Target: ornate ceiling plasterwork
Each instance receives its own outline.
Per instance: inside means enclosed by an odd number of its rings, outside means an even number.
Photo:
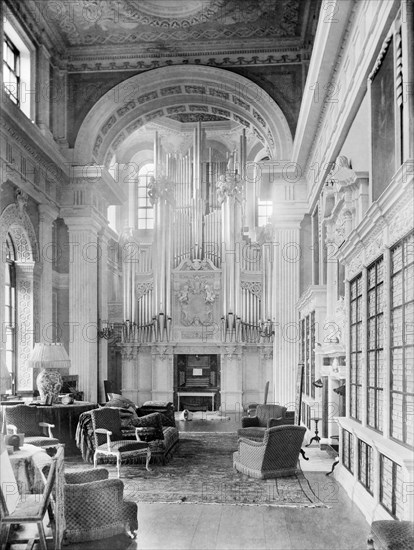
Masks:
[[[299,0],[209,0],[84,0],[77,2],[70,0],[45,0],[40,10],[48,25],[60,34],[67,46],[120,45],[142,43],[153,43],[199,41],[209,42],[253,39],[298,38],[300,34]]]
[[[185,113],[198,112],[205,113],[207,107],[210,114],[230,119],[250,131],[254,128],[275,158],[285,158],[292,143],[292,137],[286,120],[281,110],[270,96],[255,84],[240,75],[208,67],[171,67],[136,75],[108,93],[100,99],[86,117],[79,131],[75,147],[79,163],[94,161],[100,163],[106,158],[110,158],[126,139],[147,124],[172,114],[171,109],[177,109],[183,113],[182,106],[186,106]],[[195,110],[189,108],[196,106]]]

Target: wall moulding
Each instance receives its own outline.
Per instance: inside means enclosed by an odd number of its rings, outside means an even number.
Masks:
[[[346,276],[348,280],[382,254],[385,249],[392,246],[413,228],[414,198],[413,194],[414,176],[410,163],[405,162],[399,169],[387,189],[379,199],[370,206],[359,225],[354,229],[337,253],[337,259],[346,266]]]
[[[116,57],[112,56],[87,56],[71,57],[66,66],[67,73],[89,72],[126,71],[149,70],[165,66],[180,65],[204,65],[222,68],[228,67],[301,64],[310,55],[299,48],[277,50],[270,48],[264,49],[252,50],[248,56],[245,51],[210,52],[207,54],[199,52],[191,53],[181,53],[174,56],[163,56],[155,58],[141,54],[130,56],[125,55]]]

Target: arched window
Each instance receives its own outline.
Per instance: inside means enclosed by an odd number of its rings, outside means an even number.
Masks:
[[[154,229],[154,210],[148,195],[148,186],[150,179],[153,175],[154,167],[153,163],[147,163],[139,170],[138,175],[137,200],[138,206],[137,219],[137,229]]]
[[[15,384],[16,362],[16,280],[15,257],[15,248],[10,233],[9,233],[6,240],[5,284],[5,319],[6,341],[6,366],[12,378],[12,391],[14,394]]]

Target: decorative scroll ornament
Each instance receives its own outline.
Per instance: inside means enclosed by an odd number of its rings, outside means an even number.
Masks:
[[[240,285],[242,289],[248,290],[250,292],[254,295],[261,299],[262,295],[262,283],[258,281],[241,281]]]
[[[231,197],[235,199],[241,204],[242,204],[244,188],[244,180],[238,175],[237,171],[233,172],[226,172],[226,174],[219,177],[217,183],[217,199],[220,206],[226,199]]]
[[[149,281],[145,282],[138,282],[136,285],[136,299],[138,300],[143,296],[153,289],[153,281]]]
[[[175,204],[174,191],[174,187],[172,183],[166,176],[162,175],[156,179],[153,177],[151,177],[148,187],[148,194],[151,204],[154,205],[161,199],[167,202],[172,206]]]

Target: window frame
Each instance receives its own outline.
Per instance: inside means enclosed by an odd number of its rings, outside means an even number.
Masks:
[[[4,89],[6,93],[16,105],[20,107],[20,74],[21,56],[20,51],[11,39],[6,32],[4,32],[3,41],[3,83]],[[7,86],[8,82],[5,82],[4,70],[4,66],[6,66],[9,73],[14,75],[16,87],[16,93],[13,93]],[[6,58],[5,53],[6,48],[10,51],[13,56],[14,67],[12,68],[9,64]]]
[[[350,369],[350,378],[349,382],[350,386],[349,413],[354,420],[361,423],[362,419],[362,411],[358,405],[359,401],[362,410],[362,373],[363,369],[362,365],[363,347],[363,292],[363,277],[361,272],[349,282],[349,304],[350,308],[349,331]],[[352,296],[352,287],[355,283],[357,290],[359,286],[359,292],[356,291],[354,298]],[[355,335],[356,341],[354,350],[353,345],[353,326],[355,326]],[[354,303],[356,308],[355,319],[354,323],[352,309]],[[355,399],[355,414],[353,414],[353,396]],[[353,366],[355,369],[355,382],[353,382]],[[355,388],[355,397],[352,391],[353,387]],[[353,355],[355,359],[355,363],[353,364]],[[360,282],[358,286],[358,279]]]
[[[367,426],[381,433],[383,432],[383,414],[384,378],[385,374],[384,369],[385,360],[384,349],[384,312],[385,298],[384,294],[385,282],[385,265],[384,258],[381,254],[367,269],[366,285],[365,286],[367,303],[366,320],[367,324],[366,339],[366,351],[367,355],[366,364],[366,395],[367,403],[365,412]],[[374,360],[374,383],[370,385],[370,355],[373,354]],[[382,375],[383,379],[381,387],[379,384],[379,370],[378,365],[382,361],[383,368]],[[370,405],[373,405],[374,411],[374,426],[370,420]],[[370,298],[372,295],[375,302],[373,315],[370,311]],[[372,343],[370,328],[372,322],[374,326],[374,342]],[[374,271],[374,284],[370,286],[370,272]],[[380,281],[378,281],[378,274],[380,265],[382,270],[382,276]],[[378,305],[379,297],[383,298]],[[372,402],[372,394],[374,397]]]
[[[414,263],[414,255],[409,263],[405,265],[405,258],[406,254],[404,245],[409,239],[413,239],[414,231],[412,231],[392,246],[390,250],[390,359],[390,379],[389,390],[390,406],[389,408],[390,438],[395,441],[411,449],[414,449],[414,443],[411,445],[407,440],[410,428],[407,418],[409,414],[410,407],[406,397],[410,397],[414,401],[414,393],[407,392],[407,378],[409,373],[408,362],[406,359],[407,353],[407,349],[411,349],[414,354],[414,343],[407,343],[407,334],[406,329],[408,325],[406,318],[407,305],[414,304],[414,298],[406,302],[406,274],[408,270]],[[398,439],[393,432],[395,413],[393,406],[395,399],[395,395],[401,395],[402,399],[402,405],[401,409],[402,415],[401,425],[402,433],[402,439]],[[394,360],[394,356],[393,352],[397,349],[401,349],[402,391],[393,389],[395,373],[393,368]],[[401,345],[394,345],[394,320],[393,313],[397,310],[401,310]],[[394,281],[399,274],[401,274],[401,304],[394,306],[394,300],[393,288]],[[394,271],[393,267],[394,263],[393,253],[401,246],[401,266],[398,271]]]
[[[12,393],[14,393],[17,367],[17,350],[16,339],[17,315],[16,302],[17,298],[16,291],[16,267],[15,262],[16,256],[14,242],[9,232],[6,238],[6,244],[5,279],[4,290],[5,294],[4,311],[4,316],[6,333],[5,352],[6,367],[11,376],[12,382]]]

